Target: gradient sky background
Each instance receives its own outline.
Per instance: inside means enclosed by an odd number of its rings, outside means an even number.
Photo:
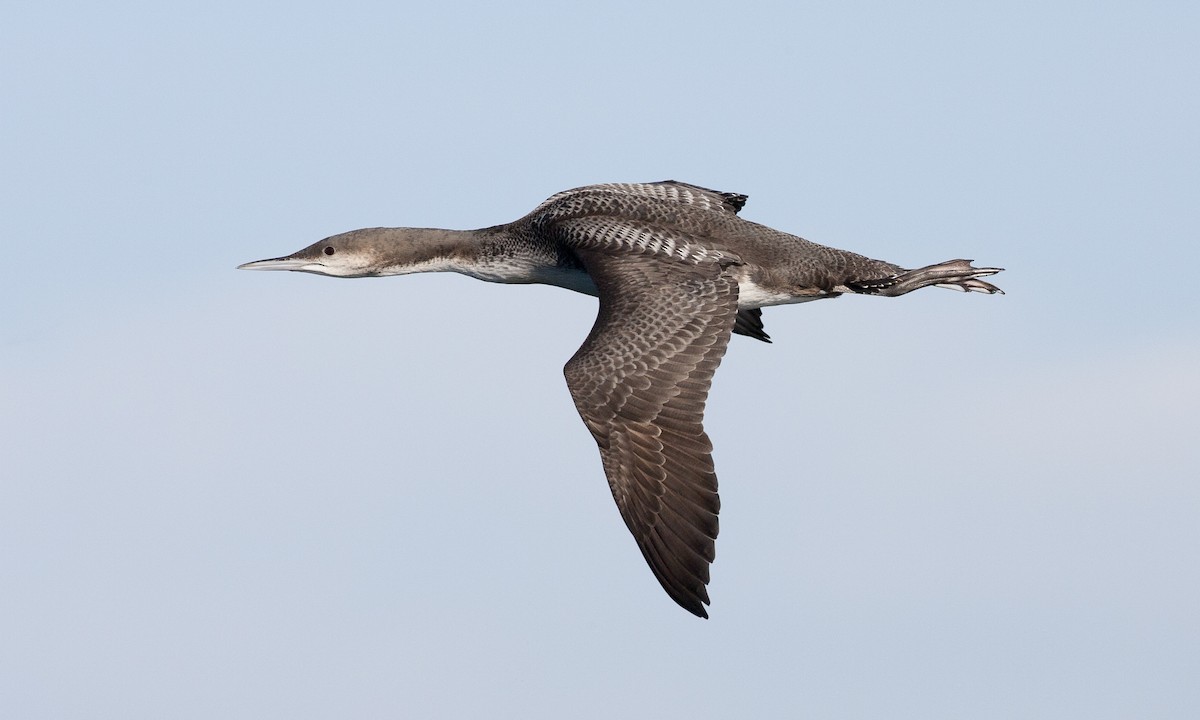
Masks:
[[[988,10],[956,4],[830,3],[231,3],[18,3],[0,25],[0,238],[0,715],[6,718],[773,717],[870,718],[1194,718],[1200,715],[1200,305],[1196,298],[1200,207],[1200,7],[1195,3],[1012,3]],[[774,346],[734,338],[707,412],[724,502],[709,622],[678,609],[653,581],[611,500],[592,439],[577,418],[560,372],[593,323],[595,300],[549,287],[502,287],[447,274],[346,282],[306,275],[234,272],[237,263],[285,254],[338,231],[381,224],[471,228],[513,220],[556,191],[593,182],[671,179],[750,194],[744,216],[825,243],[914,267],[961,256],[1004,267],[997,298],[929,289],[897,300],[855,297],[765,311]]]

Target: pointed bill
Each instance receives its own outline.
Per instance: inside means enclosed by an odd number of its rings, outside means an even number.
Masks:
[[[259,270],[299,271],[311,268],[320,263],[316,263],[309,259],[300,259],[289,257],[282,257],[245,263],[238,266],[236,269]]]

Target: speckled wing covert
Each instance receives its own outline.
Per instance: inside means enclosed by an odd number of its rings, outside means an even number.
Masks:
[[[606,253],[602,238],[617,233],[605,217],[564,222],[557,229],[570,244],[599,289],[600,308],[593,330],[563,371],[581,418],[597,440],[609,485],[623,518],[662,587],[678,604],[698,616],[707,617],[709,567],[715,556],[719,505],[716,476],[711,456],[712,445],[701,424],[712,377],[725,352],[737,311],[738,284],[724,269],[734,261],[720,255],[693,254],[684,237],[664,238]],[[636,238],[650,229],[629,227],[627,236]],[[672,252],[660,251],[669,244]]]
[[[647,183],[609,183],[586,186],[564,191],[551,196],[532,211],[530,215],[536,215],[553,206],[557,206],[554,210],[571,214],[574,203],[585,203],[600,198],[614,208],[619,206],[623,211],[636,210],[647,200],[680,204],[733,215],[743,208],[749,196],[742,194],[718,191],[672,180]]]
[[[528,215],[536,226],[545,227],[547,223],[556,223],[570,217],[601,215],[652,223],[666,219],[661,213],[665,209],[673,213],[672,205],[684,205],[726,216],[734,216],[743,208],[748,198],[745,194],[719,191],[673,180],[648,183],[614,183],[591,185],[558,193],[546,200]],[[740,310],[732,332],[770,343],[770,336],[764,331],[760,308]],[[677,217],[670,220],[676,223],[680,221]]]

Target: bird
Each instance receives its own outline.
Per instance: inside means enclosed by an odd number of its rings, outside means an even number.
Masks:
[[[343,278],[372,277],[448,271],[495,283],[542,283],[597,297],[599,310],[590,333],[564,367],[565,380],[581,419],[599,447],[601,463],[619,512],[653,574],[671,599],[697,617],[708,618],[710,567],[715,558],[720,502],[711,444],[702,422],[710,385],[733,333],[771,343],[762,320],[762,307],[829,299],[848,294],[894,297],[928,286],[991,294],[1003,292],[983,279],[1003,269],[973,266],[971,260],[957,259],[912,269],[812,242],[740,217],[748,196],[670,180],[657,182],[595,184],[556,193],[517,221],[474,230],[392,227],[364,228],[328,237],[289,255],[242,264],[238,269],[294,271]]]

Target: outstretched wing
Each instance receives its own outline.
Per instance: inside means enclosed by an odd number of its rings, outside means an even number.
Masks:
[[[605,214],[629,219],[659,213],[654,204],[683,205],[728,216],[736,215],[744,206],[748,198],[745,194],[718,191],[672,180],[647,183],[610,183],[585,186],[557,193],[544,201],[530,213],[529,217],[541,217],[548,212],[553,220],[589,215]]]
[[[739,193],[734,193],[714,190],[674,180],[668,180],[646,184],[651,188],[668,192],[674,190],[677,197],[692,205],[697,197],[704,198],[711,202],[720,203],[726,210],[735,214],[743,208],[748,199],[747,195]]]
[[[727,347],[737,311],[738,285],[724,270],[726,262],[643,251],[611,253],[600,247],[578,247],[589,229],[576,225],[571,233],[577,255],[599,290],[600,310],[591,333],[563,371],[580,416],[596,439],[609,485],[624,520],[660,584],[677,603],[698,616],[707,617],[709,567],[715,556],[719,503],[710,442],[701,425],[711,379]]]

